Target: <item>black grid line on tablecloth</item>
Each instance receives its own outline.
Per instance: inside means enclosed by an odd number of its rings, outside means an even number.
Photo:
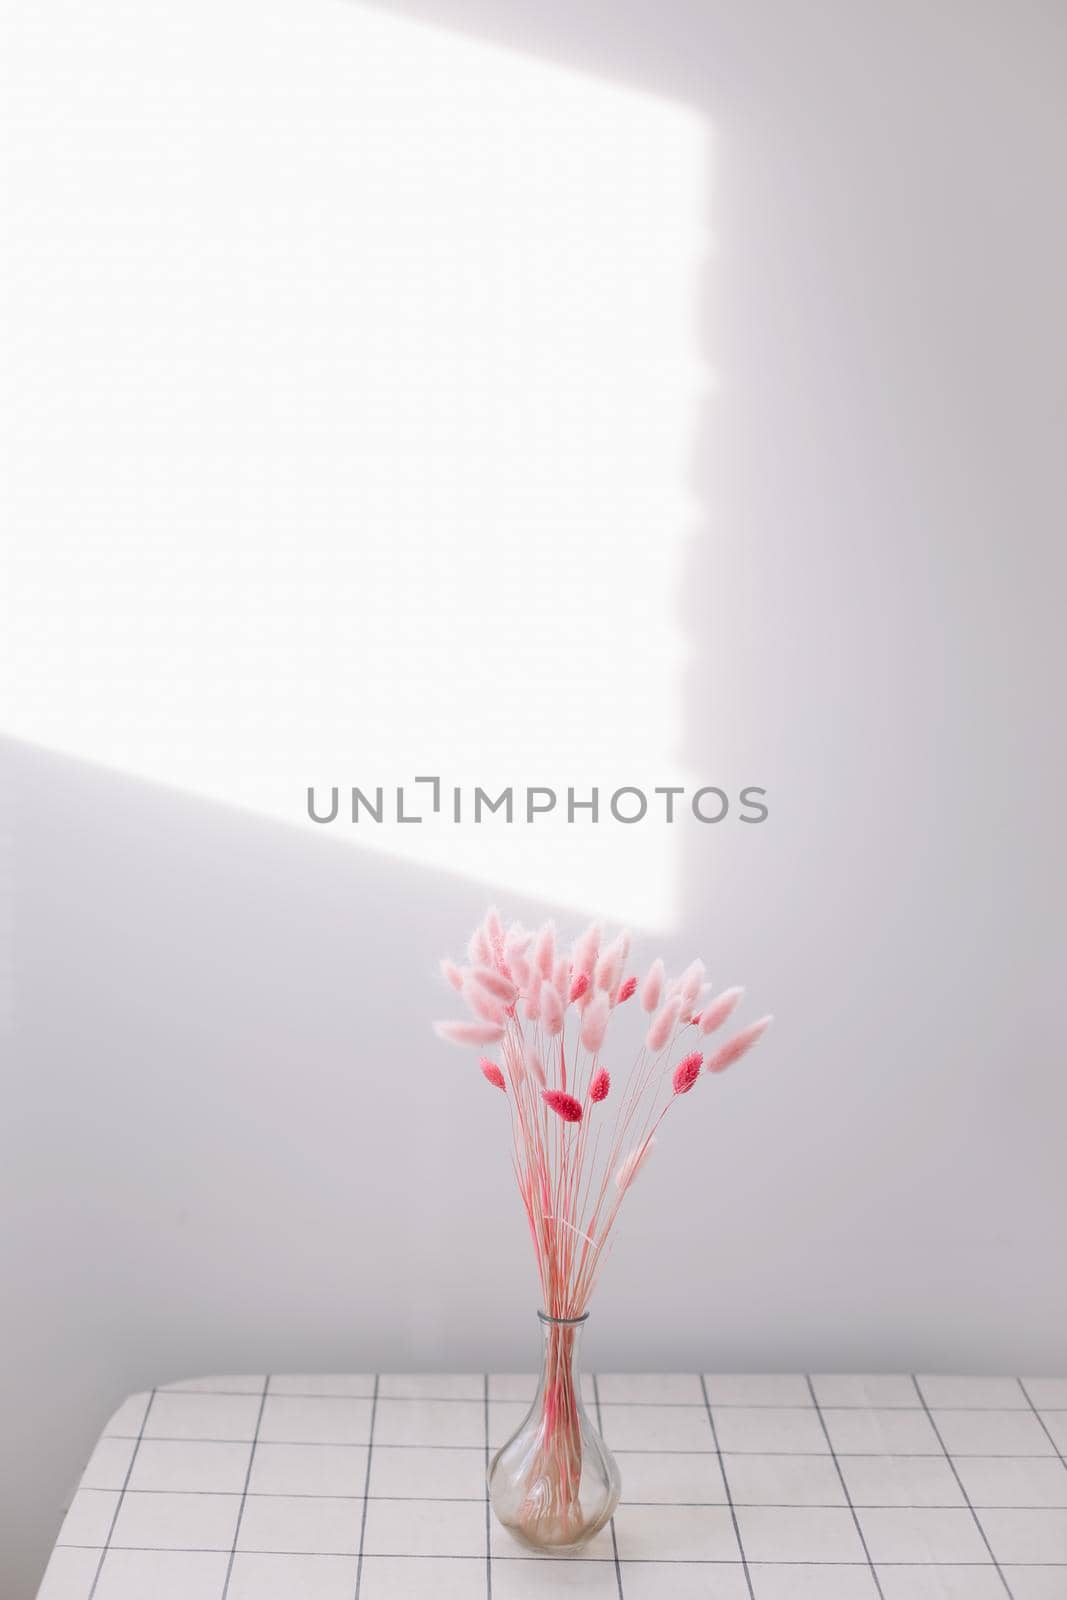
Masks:
[[[670,1410],[705,1410],[705,1400],[603,1400],[599,1403],[608,1411],[616,1408]],[[710,1401],[716,1411],[744,1410],[748,1411],[815,1410],[819,1402],[737,1401]],[[463,1395],[426,1393],[415,1395],[379,1395],[393,1404],[421,1404],[426,1403],[468,1405],[479,1403],[482,1394]],[[289,1389],[273,1393],[275,1398],[349,1401],[362,1399],[371,1402],[373,1391],[365,1393]],[[822,1402],[824,1407],[831,1410],[866,1412],[872,1409],[922,1413],[927,1409],[918,1400],[913,1404],[885,1404],[878,1402]],[[183,1385],[179,1387],[163,1385],[155,1392],[165,1394],[252,1398],[254,1392],[247,1390],[198,1389]],[[1034,1407],[1032,1401],[1015,1407],[948,1404],[937,1402],[937,1412],[1009,1411],[1024,1412]],[[520,1403],[503,1401],[502,1397],[489,1394],[490,1403]],[[531,1378],[530,1398],[532,1402],[535,1378]],[[1023,1380],[1016,1380],[1025,1395]],[[1046,1410],[1067,1409],[1045,1406]],[[698,1382],[701,1374],[691,1374]]]
[[[704,1404],[711,1431],[714,1448],[723,1482],[733,1528],[750,1600],[755,1600],[751,1576],[741,1537],[740,1528],[732,1495],[732,1491],[719,1443],[714,1417],[708,1393],[705,1377],[701,1375],[700,1380]]]
[[[623,1566],[731,1567],[742,1568],[741,1559],[685,1556],[671,1557],[657,1556],[628,1556],[620,1559]],[[987,1573],[996,1570],[993,1562],[934,1560],[923,1562],[896,1559],[878,1561],[879,1570],[917,1567],[954,1571],[971,1569]],[[496,1562],[519,1563],[528,1562],[551,1567],[558,1560],[579,1559],[582,1565],[614,1567],[614,1556],[549,1557],[517,1550],[506,1555],[496,1554]],[[214,1546],[128,1545],[111,1543],[109,1552],[117,1551],[156,1554],[194,1554],[225,1555],[226,1551]],[[823,1567],[869,1571],[867,1560],[835,1560],[831,1562],[799,1559],[753,1560],[753,1567]],[[386,1551],[368,1555],[367,1560],[408,1560],[463,1561],[481,1567],[481,1555],[438,1553],[431,1556],[412,1551]],[[239,1554],[257,1556],[288,1556],[357,1559],[357,1551],[328,1551],[261,1549],[246,1547]],[[1009,1564],[1016,1568],[1060,1571],[1067,1564],[1042,1560],[1026,1562],[1015,1561]],[[71,1543],[56,1548],[98,1551],[100,1546]]]
[[[139,1429],[105,1540],[89,1591],[88,1600],[92,1600],[96,1593],[102,1569],[112,1542],[114,1531],[119,1517],[150,1413],[157,1392],[154,1388],[149,1394]]]
[[[955,1385],[932,1379],[926,1392],[917,1386],[918,1406],[878,1403],[882,1395],[908,1400],[908,1392],[901,1383],[860,1392],[838,1381],[824,1390],[822,1380],[747,1379],[743,1384],[724,1375],[668,1377],[655,1381],[612,1374],[609,1400],[599,1374],[591,1383],[590,1398],[626,1479],[629,1470],[642,1472],[655,1499],[624,1500],[611,1524],[612,1543],[580,1558],[603,1575],[595,1581],[622,1595],[629,1571],[644,1570],[643,1593],[661,1592],[653,1572],[660,1569],[664,1600],[671,1594],[671,1567],[732,1568],[753,1597],[764,1569],[813,1568],[866,1570],[878,1584],[878,1573],[917,1565],[904,1557],[913,1532],[905,1519],[914,1511],[916,1531],[924,1527],[919,1514],[955,1513],[978,1529],[968,1560],[952,1560],[952,1546],[925,1551],[940,1558],[918,1564],[957,1574],[966,1591],[966,1570],[994,1573],[1008,1596],[1014,1570],[1037,1566],[1067,1577],[1067,1560],[1046,1559],[1060,1554],[1060,1532],[1067,1518],[1054,1475],[1067,1467],[1055,1437],[1067,1407],[1036,1404],[1035,1394],[1056,1400],[1056,1386],[1030,1392],[1020,1384],[1017,1407],[1003,1381]],[[276,1584],[271,1557],[283,1557],[317,1567],[317,1556],[333,1556],[351,1563],[348,1593],[369,1600],[390,1561],[439,1560],[479,1574],[473,1587],[465,1576],[456,1580],[464,1596],[493,1598],[495,1570],[547,1559],[500,1543],[491,1515],[486,1484],[477,1482],[498,1443],[530,1400],[518,1381],[494,1394],[497,1380],[480,1373],[472,1383],[465,1410],[456,1380],[422,1379],[426,1393],[388,1394],[389,1388],[405,1388],[380,1376],[354,1384],[340,1375],[328,1395],[315,1390],[315,1379],[236,1380],[230,1387],[159,1389],[130,1402],[105,1435],[116,1449],[100,1458],[99,1479],[83,1486],[61,1547],[98,1554],[91,1586],[84,1560],[62,1562],[48,1588],[48,1600],[98,1600],[112,1580],[108,1551],[159,1552],[160,1561],[217,1556],[220,1575],[206,1584],[213,1600],[224,1600],[230,1573],[244,1600],[261,1570],[266,1583]],[[953,1505],[932,1505],[916,1487],[906,1506],[891,1493],[874,1495],[881,1504],[868,1506],[848,1473],[848,1459],[947,1461],[961,1499]],[[1037,1504],[998,1506],[984,1502],[1013,1496],[982,1495],[964,1488],[965,1461],[976,1458],[1050,1464],[1019,1481],[1033,1488]],[[787,1494],[760,1496],[791,1483],[772,1462],[825,1461],[826,1489],[818,1504]],[[681,1458],[717,1460],[723,1487],[701,1484],[701,1491],[723,1499],[674,1499],[674,1485],[682,1495],[693,1480]],[[867,1560],[835,1533],[830,1547],[807,1542],[823,1537],[818,1519],[831,1509],[851,1516]],[[898,1559],[882,1560],[871,1528],[863,1526],[866,1512],[899,1512],[904,1519],[902,1541],[895,1549],[879,1534],[882,1551]],[[912,1444],[913,1449],[841,1450],[840,1443],[878,1443],[887,1412],[921,1414],[886,1436]],[[296,1506],[318,1500],[338,1502],[332,1511],[321,1509],[334,1534],[313,1551],[305,1546],[318,1540],[320,1515],[309,1508],[306,1519]],[[729,1468],[767,1457],[767,1469],[746,1468],[746,1483],[756,1491],[735,1497]],[[1006,1516],[1014,1511],[1032,1519],[1045,1552],[1026,1549],[1027,1522],[1011,1530]],[[216,1542],[213,1524],[222,1518],[221,1505],[238,1503],[237,1527]],[[974,1422],[949,1426],[948,1412],[989,1418],[988,1434],[973,1433]],[[382,1489],[401,1492],[371,1494],[379,1456],[392,1458],[380,1479]],[[847,1397],[869,1391],[869,1404],[836,1405],[827,1395]],[[156,1445],[177,1441],[200,1449],[153,1454]],[[871,1412],[870,1424],[847,1425],[844,1413]],[[117,1497],[113,1510],[92,1508],[98,1493]],[[333,1466],[334,1452],[365,1450],[366,1462],[354,1456]],[[196,1486],[199,1472],[214,1474],[204,1482],[227,1482],[225,1490]],[[132,1441],[129,1463],[115,1459],[120,1440]],[[158,1487],[163,1466],[183,1488]],[[200,1515],[190,1504],[213,1498],[220,1504]],[[217,1458],[231,1462],[220,1474],[210,1445],[227,1445]],[[253,1446],[247,1462],[234,1460],[236,1444]],[[988,1535],[981,1520],[986,1511],[1000,1513]],[[770,1451],[752,1446],[762,1440],[794,1447]],[[258,1506],[256,1524],[268,1537],[252,1534],[250,1506]],[[737,1549],[725,1545],[728,1509]],[[940,1405],[940,1397],[956,1400],[973,1396],[972,1404]],[[844,1501],[837,1500],[829,1463],[833,1463]],[[923,1428],[927,1448],[916,1449],[916,1428]],[[740,1450],[726,1445],[727,1420]],[[165,1498],[173,1495],[174,1539]],[[799,1405],[800,1384],[808,1388],[810,1404]],[[411,1505],[410,1543],[402,1505]],[[679,1400],[689,1383],[699,1400]],[[253,1537],[237,1550],[246,1522]],[[272,1483],[260,1475],[263,1469],[282,1474]],[[272,1512],[272,1503],[288,1500],[293,1507]],[[1015,1440],[1027,1447],[1023,1452],[1002,1448]],[[695,1432],[695,1413],[701,1413],[703,1438]],[[967,1441],[967,1450],[950,1449],[958,1437]],[[768,1512],[771,1540],[758,1512]],[[406,1494],[408,1485],[425,1485],[422,1493]],[[657,1526],[656,1508],[665,1510],[664,1524]],[[1013,1542],[1021,1562],[1005,1554]],[[997,1450],[974,1448],[985,1442],[1002,1446]],[[244,1556],[255,1557],[259,1567],[245,1566]],[[613,1431],[625,1438],[625,1445],[613,1444]],[[299,1403],[275,1411],[276,1401]],[[425,1418],[419,1417],[419,1404],[430,1407]],[[382,1502],[380,1520],[371,1503]],[[456,1452],[454,1473],[447,1452]],[[141,1480],[157,1487],[136,1488]],[[409,1453],[427,1452],[421,1461]]]
[[[368,1432],[366,1470],[358,1552],[354,1600],[360,1600],[362,1582],[367,1516],[370,1497],[369,1493],[370,1487],[374,1429],[378,1403],[380,1379],[377,1373],[374,1378],[370,1420]]]
[[[1036,1418],[1043,1431],[1048,1438],[1056,1455],[1067,1469],[1067,1459],[1051,1431],[1046,1424],[1040,1411],[1033,1401],[1024,1381],[1020,1378],[1019,1385],[1021,1390],[1026,1399],[1030,1411]]]
[[[487,1495],[372,1495],[286,1490],[261,1491],[249,1490],[245,1496],[241,1490],[139,1488],[129,1492],[139,1497],[155,1495],[255,1500],[328,1499],[362,1504],[366,1498],[373,1502],[418,1504],[428,1499],[445,1504],[482,1504]],[[848,1506],[840,1501],[791,1501],[745,1500],[734,1497],[732,1504],[738,1509],[845,1510]],[[728,1508],[729,1502],[712,1500],[643,1500],[626,1497],[623,1506],[655,1507],[666,1504],[689,1508]],[[1004,1504],[983,1501],[977,1511],[1038,1511],[1058,1508],[1045,1504],[1025,1505],[1015,1502]],[[904,1510],[897,1501],[883,1503],[864,1501],[858,1510]],[[924,1500],[921,1510],[965,1510],[958,1502],[942,1503]],[[941,1460],[936,1456],[904,1456],[894,1451],[892,1460]],[[979,1459],[1053,1460],[1048,1455],[1039,1457],[982,1457]],[[81,1492],[106,1494],[117,1492],[96,1486],[83,1486]],[[702,1454],[714,1459],[715,1452],[684,1452],[662,1451],[663,1455]],[[812,1459],[810,1455],[797,1454],[778,1458],[799,1460]],[[641,1451],[614,1451],[615,1455],[652,1453]],[[400,1448],[378,1444],[378,1451]],[[842,1459],[873,1459],[844,1455]],[[447,1448],[409,1446],[413,1449]],[[338,1448],[364,1448],[353,1446],[342,1446]],[[473,1451],[474,1447],[456,1447]],[[830,1459],[821,1454],[817,1459]]]
[[[836,1454],[840,1459],[884,1459],[887,1455],[897,1459],[941,1459],[940,1452],[893,1449],[882,1451],[847,1450],[837,1447]],[[982,1450],[956,1453],[961,1459],[1048,1460],[1056,1453],[1055,1449],[1039,1452]],[[172,1435],[152,1434],[150,1442],[215,1444],[220,1443],[251,1443],[251,1436],[217,1435]],[[656,1455],[716,1455],[715,1447],[705,1450],[685,1448],[614,1445],[611,1452],[617,1456],[629,1454]],[[724,1453],[730,1456],[740,1456],[793,1458],[818,1454],[830,1458],[830,1451],[746,1449],[732,1447]],[[366,1448],[365,1442],[316,1439],[290,1439],[270,1442],[297,1448]],[[396,1443],[382,1444],[379,1440],[378,1450],[423,1450],[427,1448],[465,1450],[479,1449],[476,1445]],[[107,1434],[108,1439],[138,1440],[138,1434]]]
[[[992,1548],[981,1521],[974,1507],[954,1461],[946,1446],[942,1435],[933,1416],[918,1378],[913,1375],[913,1380],[922,1401],[927,1417],[947,1460],[983,1542],[1008,1596],[1013,1600],[1012,1590]]]
[[[619,1557],[617,1536],[614,1515],[610,1521],[610,1531],[618,1594],[619,1600],[624,1600],[623,1583]],[[598,1376],[594,1373],[592,1381],[598,1429],[603,1437],[603,1426]]]
[[[221,1600],[227,1600],[245,1507],[247,1503],[249,1484],[251,1478],[262,1419],[270,1383],[270,1375],[266,1374],[264,1381],[243,1486],[241,1492],[235,1529],[224,1582]]]
[[[828,1446],[833,1464],[844,1495],[876,1589],[880,1600],[884,1600],[884,1595],[877,1571],[871,1557],[864,1533],[846,1481],[836,1454],[830,1434],[816,1396],[811,1374],[806,1374],[806,1381],[820,1425]]]
[[[251,1478],[251,1468],[256,1457],[256,1446],[259,1442],[259,1429],[262,1423],[262,1410],[267,1402],[267,1392],[270,1386],[270,1372],[262,1382],[262,1393],[259,1397],[259,1409],[256,1415],[256,1422],[251,1439],[251,1449],[248,1453],[248,1465],[245,1470],[245,1481],[240,1492],[241,1504],[237,1508],[237,1524],[234,1529],[234,1543],[230,1549],[230,1558],[226,1565],[226,1580],[222,1586],[222,1600],[225,1600],[230,1591],[230,1579],[234,1574],[234,1563],[237,1556],[237,1542],[242,1534],[242,1526]]]

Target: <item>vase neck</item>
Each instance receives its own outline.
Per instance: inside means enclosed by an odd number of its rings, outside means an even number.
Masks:
[[[588,1318],[588,1314],[575,1318],[557,1318],[539,1310],[538,1315],[543,1337],[544,1368],[542,1374],[542,1383],[547,1371],[564,1369],[576,1379],[579,1371],[578,1363],[582,1333]]]

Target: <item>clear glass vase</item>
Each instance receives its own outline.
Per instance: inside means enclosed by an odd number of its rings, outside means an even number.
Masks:
[[[568,1554],[582,1548],[610,1520],[619,1499],[621,1480],[615,1460],[583,1407],[578,1360],[581,1333],[588,1316],[563,1320],[538,1311],[544,1338],[543,1368],[532,1407],[516,1432],[494,1456],[487,1471],[490,1502],[499,1521],[522,1545],[542,1553]]]

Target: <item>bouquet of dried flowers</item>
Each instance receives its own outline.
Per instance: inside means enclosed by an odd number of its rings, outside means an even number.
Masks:
[[[700,959],[669,982],[661,959],[654,960],[641,979],[627,971],[631,937],[623,930],[606,942],[599,924],[592,925],[566,950],[561,948],[552,922],[533,932],[516,925],[507,930],[492,907],[470,938],[465,964],[442,961],[443,976],[465,1001],[468,1017],[434,1024],[442,1039],[480,1051],[480,1072],[509,1102],[515,1173],[533,1241],[545,1314],[552,1320],[558,1349],[548,1348],[546,1415],[529,1481],[539,1487],[527,1506],[527,1518],[551,1518],[563,1544],[578,1514],[576,1501],[581,1470],[580,1400],[573,1392],[568,1325],[584,1317],[621,1204],[652,1152],[663,1118],[694,1089],[703,1074],[718,1075],[755,1045],[772,1020],[764,1016],[710,1051],[706,1043],[732,1015],[744,991],[731,987],[713,997]],[[648,1016],[643,1041],[625,1073],[605,1057],[605,1041],[616,1012],[633,998]]]

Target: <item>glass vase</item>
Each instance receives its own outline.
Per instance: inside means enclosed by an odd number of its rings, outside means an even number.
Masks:
[[[616,1461],[587,1414],[582,1401],[578,1354],[582,1329],[587,1318],[555,1318],[538,1311],[543,1333],[543,1366],[533,1406],[515,1433],[492,1458],[487,1474],[490,1499],[497,1518],[519,1543],[541,1553],[569,1554],[583,1547],[610,1520],[619,1499],[621,1481]]]

